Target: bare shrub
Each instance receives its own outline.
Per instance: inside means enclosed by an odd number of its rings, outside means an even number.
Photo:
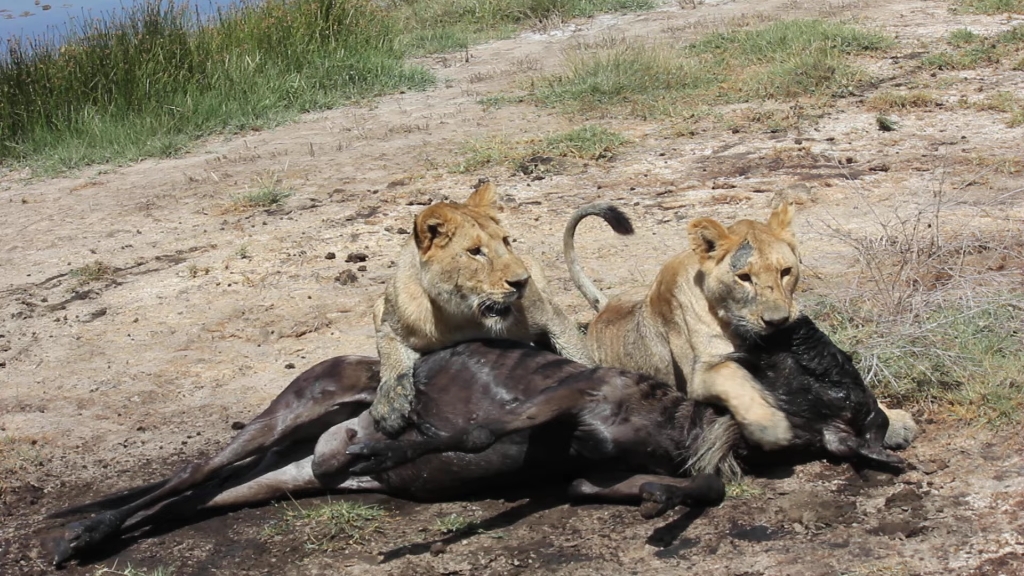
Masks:
[[[1001,424],[1018,420],[1024,405],[1024,370],[1019,359],[1024,357],[1024,290],[1021,283],[1024,243],[1020,225],[1001,230],[978,225],[980,213],[991,213],[995,203],[1006,199],[1007,194],[987,201],[964,200],[966,185],[983,176],[983,172],[952,190],[943,173],[933,190],[883,206],[864,198],[871,218],[867,226],[856,228],[835,218],[826,224],[827,234],[843,242],[856,257],[856,266],[827,300],[813,303],[814,315],[831,329],[837,340],[854,354],[868,382],[885,397],[922,408],[937,410],[974,421]],[[1010,191],[1009,195],[1020,194],[1024,189]]]

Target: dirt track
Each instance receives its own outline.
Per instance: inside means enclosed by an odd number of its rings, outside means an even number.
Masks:
[[[492,176],[506,197],[505,223],[517,239],[516,248],[547,266],[559,301],[581,321],[590,313],[565,274],[558,239],[565,217],[579,204],[600,199],[623,204],[637,223],[638,236],[624,240],[588,221],[579,234],[582,257],[601,288],[612,291],[648,283],[670,249],[686,247],[685,222],[696,215],[763,218],[777,193],[798,201],[797,226],[811,289],[822,295],[847,287],[850,255],[828,229],[871,230],[873,209],[923,202],[940,185],[959,191],[950,222],[979,232],[1020,233],[1024,220],[1019,171],[983,168],[1024,156],[1024,136],[998,113],[951,105],[959,98],[1001,90],[1024,92],[1024,71],[942,73],[957,80],[935,88],[949,105],[901,114],[899,132],[879,133],[862,97],[848,98],[814,124],[789,133],[712,129],[691,136],[674,136],[673,122],[605,121],[635,141],[609,161],[572,164],[564,174],[538,179],[503,168],[463,175],[448,173],[464,141],[489,135],[540,136],[571,127],[577,121],[522,104],[486,110],[478,98],[513,90],[532,76],[558,69],[564,46],[605,34],[684,39],[740,16],[856,16],[897,36],[901,47],[865,65],[895,88],[914,48],[963,25],[986,34],[1012,25],[1005,17],[952,16],[943,1],[817,3],[737,0],[628,16],[605,16],[547,34],[534,33],[472,49],[468,63],[460,56],[429,60],[446,82],[431,92],[395,95],[366,106],[315,114],[282,129],[204,143],[195,154],[120,168],[90,169],[67,179],[27,180],[17,173],[0,176],[0,424],[0,575],[49,573],[36,542],[47,528],[42,513],[166,473],[183,461],[217,449],[232,435],[231,423],[250,419],[300,370],[330,355],[375,352],[370,310],[413,216],[427,199],[464,198],[479,175]],[[302,536],[266,530],[284,514],[280,506],[239,512],[143,541],[95,565],[68,569],[67,574],[93,574],[104,566],[175,567],[174,574],[661,574],[697,568],[707,574],[1024,574],[1024,444],[1019,431],[995,434],[923,417],[925,434],[905,456],[919,468],[900,477],[857,477],[846,467],[817,463],[751,482],[751,494],[702,515],[649,524],[628,507],[570,506],[549,498],[420,505],[374,496],[358,496],[388,508],[384,529],[351,546],[307,551]],[[296,193],[281,209],[237,212],[230,199],[270,177]],[[453,537],[437,547],[436,519],[452,514],[486,522],[483,533]],[[99,259],[113,269],[89,285],[67,272]],[[1007,272],[1024,279],[1021,262],[1010,262]],[[366,263],[346,263],[349,253],[366,253]]]

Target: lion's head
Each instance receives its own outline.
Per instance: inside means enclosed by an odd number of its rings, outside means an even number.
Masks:
[[[464,204],[447,202],[432,205],[417,216],[414,225],[413,238],[419,253],[421,284],[435,303],[458,317],[470,315],[493,328],[499,328],[511,319],[531,277],[524,262],[512,251],[508,234],[497,220],[496,190],[493,183],[487,182],[477,188]]]
[[[693,248],[700,260],[701,276],[698,280],[710,306],[721,321],[726,322],[737,336],[757,336],[789,324],[798,314],[794,296],[800,275],[798,246],[790,227],[793,211],[790,203],[784,203],[773,211],[767,223],[744,220],[737,221],[727,228],[715,220],[708,218],[697,219],[690,224],[689,231]]]

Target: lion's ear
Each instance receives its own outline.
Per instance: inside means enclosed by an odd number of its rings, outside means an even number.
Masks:
[[[492,216],[497,213],[497,189],[493,182],[487,181],[481,183],[469,197],[466,202],[467,205],[476,209],[484,212]]]
[[[787,200],[781,203],[771,214],[768,221],[768,226],[776,233],[782,235],[789,233],[794,211],[792,204]]]
[[[438,212],[429,208],[415,218],[413,234],[415,243],[421,254],[426,254],[434,245],[445,245],[450,238],[452,228],[451,223]]]
[[[700,218],[690,223],[689,228],[689,234],[693,250],[703,258],[710,257],[725,243],[732,238],[726,228],[721,224],[715,220],[708,218]]]

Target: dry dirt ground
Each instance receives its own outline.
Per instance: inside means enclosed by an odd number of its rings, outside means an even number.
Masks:
[[[637,222],[638,235],[624,240],[591,221],[581,228],[582,257],[602,288],[616,290],[647,283],[670,252],[686,247],[685,222],[699,215],[764,218],[778,194],[794,198],[809,286],[820,294],[851,287],[851,255],[829,227],[870,233],[880,211],[913,207],[943,189],[957,192],[947,225],[987,233],[1020,234],[1024,220],[1019,159],[1024,157],[1023,129],[1006,128],[1005,115],[952,104],[999,90],[1024,92],[1024,72],[949,72],[936,76],[934,89],[949,105],[899,114],[900,131],[880,133],[862,95],[845,99],[818,121],[787,132],[715,128],[684,136],[673,120],[604,122],[634,140],[608,161],[575,164],[567,173],[538,178],[500,167],[469,174],[452,174],[463,144],[477,138],[545,136],[579,121],[525,104],[485,109],[479,98],[517,90],[533,77],[559,69],[566,46],[607,36],[687,39],[735,20],[796,16],[857,17],[898,37],[892,56],[865,62],[887,87],[900,87],[905,56],[962,25],[987,34],[1012,25],[1005,16],[955,16],[941,0],[831,2],[708,1],[693,8],[672,4],[650,13],[601,17],[474,48],[468,54],[427,60],[444,80],[437,88],[307,117],[281,129],[206,142],[185,157],[83,171],[72,176],[42,180],[11,172],[0,180],[0,574],[51,573],[36,543],[49,527],[43,513],[167,473],[185,461],[215,450],[233,435],[231,424],[257,414],[299,371],[331,355],[375,352],[370,311],[414,215],[428,200],[463,199],[481,174],[495,178],[506,198],[505,220],[520,249],[546,265],[560,303],[581,321],[590,313],[568,280],[558,246],[561,227],[573,208],[596,199],[622,203]],[[816,463],[751,481],[741,495],[703,514],[645,523],[632,507],[570,506],[549,496],[423,506],[379,496],[355,496],[388,510],[380,527],[357,542],[310,548],[304,535],[276,529],[289,506],[272,506],[225,515],[139,542],[67,574],[95,574],[112,567],[190,574],[659,574],[698,570],[707,574],[1024,574],[1024,446],[1018,429],[997,433],[919,415],[924,433],[906,455],[915,468],[902,476],[858,476],[847,467]],[[296,193],[279,209],[238,211],[231,199],[269,179]],[[482,523],[477,533],[443,536],[436,521],[451,514]],[[68,272],[98,260],[111,267],[89,284]],[[1011,262],[1005,273],[1024,280],[1020,262]],[[347,262],[351,253],[365,253],[366,262]]]

